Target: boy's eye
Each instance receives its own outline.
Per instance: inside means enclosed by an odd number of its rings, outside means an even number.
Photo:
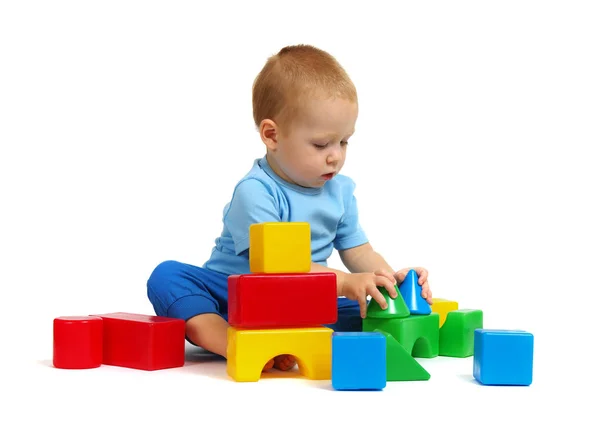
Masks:
[[[313,143],[313,146],[316,148],[321,150],[326,148],[329,144],[330,143],[322,144]],[[339,142],[341,146],[346,146],[348,145],[348,141],[347,140],[343,140]]]

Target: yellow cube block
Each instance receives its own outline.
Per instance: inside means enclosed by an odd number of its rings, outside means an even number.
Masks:
[[[431,306],[432,312],[436,312],[440,315],[439,324],[440,329],[445,322],[449,312],[454,310],[458,310],[458,302],[448,300],[439,298],[432,298],[433,303]]]
[[[332,351],[332,338],[333,330],[324,326],[303,328],[269,329],[239,329],[230,325],[227,332],[227,374],[237,382],[255,382],[259,380],[265,364],[271,359],[279,355],[286,354],[293,355],[297,361],[300,373],[309,379],[316,380],[324,380],[331,379]]]
[[[264,222],[250,225],[249,232],[250,249],[249,254],[250,273],[306,273],[310,271],[312,259],[310,225],[306,222]]]

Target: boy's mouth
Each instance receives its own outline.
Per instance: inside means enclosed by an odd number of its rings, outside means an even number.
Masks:
[[[323,174],[322,177],[323,179],[328,180],[332,179],[335,174],[335,173],[332,172],[332,173]]]

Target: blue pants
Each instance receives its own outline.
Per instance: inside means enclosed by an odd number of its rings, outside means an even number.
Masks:
[[[152,273],[147,283],[147,295],[158,316],[171,317],[187,320],[197,315],[207,313],[215,313],[227,320],[228,308],[227,304],[228,290],[227,275],[219,273],[200,267],[175,261],[166,261],[159,264]],[[360,315],[358,302],[341,297],[338,300],[338,321],[333,324],[324,325],[336,331],[341,332],[362,331],[362,319]]]

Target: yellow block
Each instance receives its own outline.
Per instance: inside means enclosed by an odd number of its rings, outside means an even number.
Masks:
[[[432,312],[437,312],[440,316],[439,323],[439,327],[442,327],[446,320],[448,312],[455,310],[458,310],[458,302],[448,300],[439,298],[432,298],[433,303],[431,306]]]
[[[311,253],[311,242],[310,225],[306,222],[267,222],[250,225],[249,232],[250,242],[249,261],[251,273],[306,273],[310,271],[312,258]]]
[[[227,374],[237,382],[255,382],[259,380],[265,364],[274,357],[283,354],[293,355],[297,361],[300,373],[309,379],[318,380],[326,380],[331,378],[332,349],[332,342],[331,338],[333,330],[324,326],[307,328],[265,329],[248,329],[244,330],[229,326],[227,334]]]

